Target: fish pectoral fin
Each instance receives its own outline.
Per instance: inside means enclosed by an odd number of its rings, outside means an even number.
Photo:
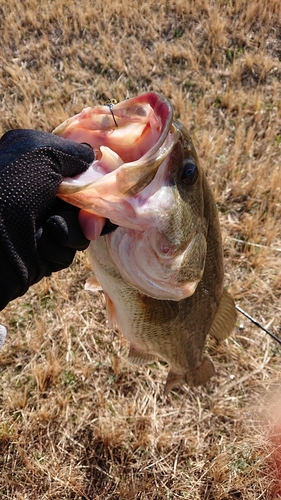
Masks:
[[[172,389],[180,386],[185,383],[192,387],[205,384],[215,373],[215,369],[212,361],[208,356],[204,356],[201,365],[183,374],[174,373],[172,369],[169,371],[164,391],[164,395],[167,395]]]
[[[137,349],[131,345],[130,344],[130,348],[128,356],[128,361],[133,364],[142,365],[148,364],[154,362],[157,358],[157,356],[153,354],[147,353],[143,351]]]
[[[100,284],[95,276],[94,276],[87,279],[85,285],[84,284],[84,289],[87,290],[94,292],[101,290],[102,290],[102,288]]]
[[[108,324],[109,328],[115,328],[116,325],[117,327],[116,312],[115,306],[114,304],[109,296],[105,291],[104,293],[106,301],[106,308],[108,320]]]
[[[235,326],[236,321],[237,317],[237,312],[235,307],[235,303],[233,297],[224,289],[219,306],[210,329],[208,333],[218,341],[225,340],[231,333]]]

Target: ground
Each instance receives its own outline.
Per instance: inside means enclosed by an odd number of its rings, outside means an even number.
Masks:
[[[196,389],[184,387],[164,398],[163,391],[168,366],[158,362],[143,369],[126,363],[128,344],[120,334],[108,328],[102,291],[92,295],[82,288],[91,271],[86,255],[80,253],[71,267],[32,287],[26,295],[9,304],[0,315],[0,321],[9,327],[9,335],[0,355],[0,498],[4,500],[182,499],[198,500],[261,499],[274,500],[281,497],[281,398],[279,394],[281,361],[279,344],[240,314],[233,335],[220,345],[210,340],[207,349],[215,363],[217,374],[208,384]],[[238,305],[281,338],[281,259],[280,191],[281,187],[281,0],[200,0],[160,2],[129,0],[125,2],[110,1],[28,0],[24,3],[4,0],[0,6],[1,51],[0,60],[0,133],[19,126],[51,131],[64,120],[89,105],[103,104],[109,97],[119,100],[150,90],[159,91],[170,100],[176,116],[190,131],[217,202],[225,250],[225,283]]]

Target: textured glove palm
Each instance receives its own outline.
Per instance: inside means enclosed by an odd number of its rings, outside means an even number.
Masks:
[[[0,310],[11,300],[25,293],[29,286],[37,282],[44,276],[48,276],[53,272],[68,266],[72,262],[76,249],[82,250],[88,246],[89,242],[84,236],[78,223],[78,209],[56,199],[58,187],[64,177],[74,176],[86,170],[95,157],[91,146],[78,144],[47,133],[30,130],[14,130],[5,134],[0,141]]]

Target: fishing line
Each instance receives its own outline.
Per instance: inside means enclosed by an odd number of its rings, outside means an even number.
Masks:
[[[264,327],[256,320],[241,308],[240,307],[236,305],[236,309],[246,317],[254,324],[265,332],[272,338],[276,341],[281,345],[281,339],[274,335],[274,334]],[[3,345],[7,334],[7,329],[4,325],[0,324],[0,349]]]
[[[265,332],[270,336],[276,341],[280,344],[281,344],[281,339],[274,335],[274,334],[264,327],[256,320],[252,317],[246,312],[243,309],[236,305],[236,309],[246,317],[253,323]]]

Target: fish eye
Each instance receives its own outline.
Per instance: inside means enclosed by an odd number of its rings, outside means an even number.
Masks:
[[[185,186],[191,186],[195,184],[197,180],[198,176],[198,168],[195,162],[192,158],[186,158],[183,162],[180,176],[181,180]]]

